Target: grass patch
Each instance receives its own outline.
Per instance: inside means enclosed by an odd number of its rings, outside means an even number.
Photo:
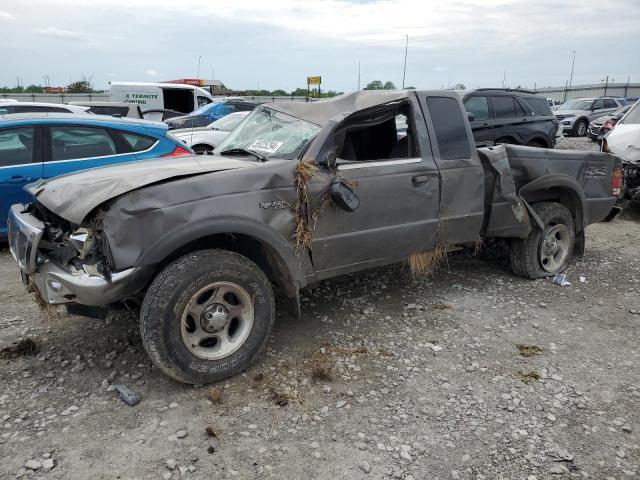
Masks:
[[[10,345],[5,347],[0,350],[0,358],[9,359],[25,356],[30,356],[35,355],[40,352],[42,344],[42,340],[38,338],[27,337],[15,342]]]
[[[311,366],[309,375],[314,382],[328,381],[332,381],[333,377],[331,369],[328,365],[319,363],[318,363]]]
[[[283,407],[287,406],[293,398],[289,395],[285,393],[277,391],[272,389],[269,394],[269,398],[274,404],[278,406]]]
[[[452,305],[444,303],[434,303],[432,306],[434,310],[443,310],[452,309],[453,307]]]
[[[524,383],[529,384],[533,383],[540,380],[541,376],[540,375],[537,371],[533,370],[528,372],[519,371],[518,374],[519,377]]]
[[[524,357],[531,357],[535,355],[541,354],[543,352],[543,348],[537,345],[517,344],[516,349],[518,350],[518,354]]]

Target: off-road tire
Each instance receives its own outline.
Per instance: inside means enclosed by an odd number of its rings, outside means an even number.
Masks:
[[[271,284],[261,269],[247,258],[234,252],[213,249],[196,251],[182,256],[164,268],[155,278],[146,292],[140,314],[140,326],[143,345],[154,364],[164,373],[180,382],[199,385],[219,381],[244,371],[265,349],[274,325],[275,301]],[[197,357],[188,350],[181,337],[181,324],[182,314],[190,297],[206,284],[218,281],[235,283],[248,291],[253,300],[254,318],[250,333],[240,348],[220,360],[208,360]]]
[[[581,119],[575,122],[572,132],[573,137],[581,137],[586,135],[588,130],[588,125],[589,127],[588,121],[584,119]],[[580,135],[581,125],[584,125],[584,131]]]
[[[513,239],[511,243],[510,255],[512,270],[515,275],[532,279],[548,277],[564,271],[571,264],[575,242],[575,227],[573,218],[570,211],[563,205],[555,202],[541,202],[531,205],[544,224],[545,230],[557,224],[564,224],[570,232],[570,242],[569,253],[561,266],[553,272],[549,272],[542,268],[540,257],[540,253],[545,232],[541,231],[532,218],[532,230],[525,239]]]

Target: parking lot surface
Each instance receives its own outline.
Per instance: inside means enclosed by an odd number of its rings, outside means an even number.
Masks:
[[[0,250],[0,349],[26,337],[36,339],[36,352],[3,350],[0,367],[0,478],[101,479],[317,478],[322,479],[515,479],[572,478],[619,479],[637,476],[640,463],[640,244],[640,214],[629,210],[612,223],[589,226],[585,257],[568,270],[569,286],[554,285],[551,280],[531,281],[513,276],[501,247],[488,245],[475,256],[468,252],[451,253],[445,266],[429,278],[413,278],[405,265],[396,265],[323,283],[304,291],[302,320],[280,313],[266,354],[246,373],[216,385],[192,387],[176,383],[153,368],[142,347],[135,315],[122,313],[98,321],[40,309],[24,288],[8,250]],[[125,384],[142,398],[133,408],[119,400],[114,384]],[[598,148],[586,139],[565,139],[563,148]]]

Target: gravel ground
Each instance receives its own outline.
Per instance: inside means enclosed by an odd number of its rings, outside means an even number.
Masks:
[[[9,252],[0,251],[0,348],[26,336],[38,338],[40,353],[0,360],[0,478],[95,479],[242,479],[265,478],[300,479],[524,479],[569,478],[620,479],[637,476],[640,463],[640,326],[638,216],[629,211],[612,223],[588,228],[586,257],[567,271],[571,286],[560,287],[547,280],[530,281],[511,276],[506,258],[497,247],[473,256],[463,252],[450,255],[447,266],[431,278],[413,280],[405,267],[398,265],[326,282],[305,291],[302,321],[280,314],[267,352],[248,372],[216,386],[190,387],[174,383],[151,366],[141,345],[135,317],[122,314],[100,321],[76,317],[44,315],[24,290]],[[112,384],[124,383],[143,397],[134,408],[118,400]],[[587,139],[565,139],[564,146],[593,147]]]

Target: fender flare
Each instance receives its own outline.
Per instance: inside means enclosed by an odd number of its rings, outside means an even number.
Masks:
[[[574,202],[575,208],[575,213],[576,229],[578,232],[583,231],[589,222],[587,201],[582,188],[573,177],[565,174],[546,174],[530,182],[519,189],[518,195],[528,201],[535,198],[534,194],[538,194],[542,193],[542,201],[544,198],[544,192],[548,190],[560,190],[569,194]]]
[[[244,235],[251,237],[260,243],[272,249],[278,257],[276,261],[284,265],[296,291],[308,284],[305,270],[309,271],[311,267],[310,259],[306,251],[298,257],[295,253],[292,245],[281,235],[261,223],[247,218],[228,216],[222,217],[212,217],[205,221],[201,221],[194,224],[183,224],[171,231],[165,233],[151,245],[147,247],[136,261],[136,266],[156,265],[180,248],[194,241],[217,234]]]

